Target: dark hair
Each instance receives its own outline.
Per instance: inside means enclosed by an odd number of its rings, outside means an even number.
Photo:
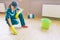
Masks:
[[[11,7],[11,5],[15,7],[16,9],[17,5],[17,2],[13,1],[9,6],[10,9]]]

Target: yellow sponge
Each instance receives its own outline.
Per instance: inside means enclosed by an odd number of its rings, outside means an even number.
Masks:
[[[15,18],[16,16],[16,20],[21,12],[20,10],[18,13],[17,11]]]
[[[24,9],[21,9],[21,10],[17,12],[15,18],[16,16],[16,20],[17,19],[19,15]]]
[[[12,25],[10,28],[10,29],[14,35],[18,34],[16,30]]]

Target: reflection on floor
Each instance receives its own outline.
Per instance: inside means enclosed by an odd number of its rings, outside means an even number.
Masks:
[[[25,29],[27,28],[23,28],[15,29],[18,31],[18,35],[15,35],[11,34],[11,33],[8,26],[5,21],[4,17],[0,17],[0,40],[60,40],[60,21],[52,20],[52,23],[50,29],[46,32],[42,32],[41,29],[41,20],[40,19],[36,20],[38,19],[25,19],[26,23],[26,26],[27,24],[29,28]]]

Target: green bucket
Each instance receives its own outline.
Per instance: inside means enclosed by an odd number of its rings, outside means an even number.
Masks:
[[[42,21],[42,29],[44,29],[48,30],[51,24],[51,20],[47,18],[43,18]]]

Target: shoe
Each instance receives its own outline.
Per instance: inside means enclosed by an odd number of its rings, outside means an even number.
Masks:
[[[16,30],[12,25],[10,28],[10,29],[14,35],[18,34]]]
[[[28,28],[28,26],[21,26],[24,28]]]

